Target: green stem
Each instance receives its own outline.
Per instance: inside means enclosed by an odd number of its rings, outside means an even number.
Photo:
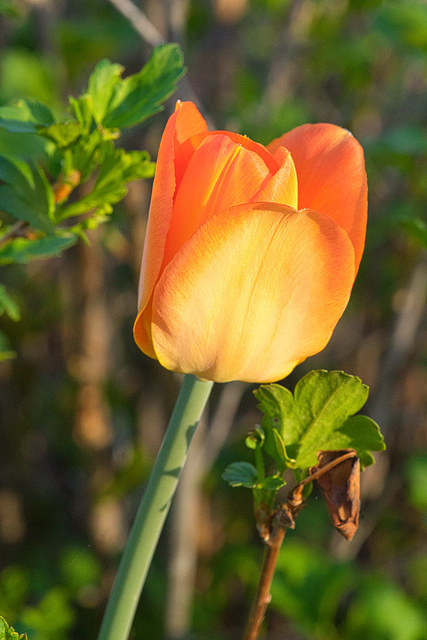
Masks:
[[[123,554],[104,617],[99,635],[97,640],[127,640],[150,563],[176,488],[181,470],[184,465],[191,440],[214,383],[207,381],[202,381],[191,375],[186,375],[165,435],[164,440],[156,460],[140,505]]]
[[[263,455],[260,446],[256,446],[258,447],[255,450],[255,458],[257,473],[257,480],[260,484],[261,483],[265,480],[265,471]]]

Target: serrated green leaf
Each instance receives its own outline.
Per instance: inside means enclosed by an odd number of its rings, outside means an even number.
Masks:
[[[47,233],[53,233],[54,228],[50,219],[53,213],[55,206],[53,190],[42,170],[36,164],[32,168],[22,161],[12,160],[3,156],[0,160],[0,172],[1,178],[6,184],[0,185],[0,209],[17,219],[27,222],[35,229],[39,229]]]
[[[52,113],[46,105],[35,101],[25,100],[21,100],[15,105],[0,107],[0,125],[10,131],[17,133],[23,133],[36,132],[36,125],[48,126],[54,123],[54,118]]]
[[[371,418],[361,415],[356,415],[348,418],[337,431],[335,431],[328,443],[328,450],[334,450],[350,448],[355,449],[363,468],[374,464],[374,458],[370,452],[373,451],[381,451],[385,449],[384,439],[377,424]]]
[[[110,108],[110,104],[113,98],[115,89],[122,83],[121,76],[124,69],[120,64],[114,64],[107,60],[103,60],[97,64],[94,71],[89,78],[88,93],[91,99],[92,113],[97,124],[101,124],[108,113]]]
[[[0,247],[0,264],[22,263],[26,263],[34,259],[39,259],[58,256],[65,250],[74,245],[77,241],[77,236],[71,234],[64,237],[58,236],[50,236],[36,239],[20,238],[16,238],[4,245]]]
[[[262,488],[269,491],[276,491],[286,484],[283,478],[276,474],[272,475],[266,477],[262,484]]]
[[[247,462],[242,461],[240,462],[235,462],[229,465],[223,472],[222,477],[227,483],[234,487],[237,486],[243,486],[249,488],[255,487],[257,483],[257,471],[254,465]]]
[[[37,131],[41,135],[53,141],[58,148],[64,148],[74,143],[81,134],[81,123],[71,121],[69,122],[57,123],[53,124],[48,127],[38,127]]]
[[[175,91],[177,82],[184,73],[182,52],[177,44],[166,44],[156,48],[153,53],[151,58],[139,73],[129,76],[121,82],[116,82],[112,87],[112,94],[108,109],[102,120],[102,126],[110,128],[122,128],[136,125],[162,109],[161,104]]]
[[[28,119],[38,125],[47,126],[52,125],[55,121],[54,117],[48,106],[44,104],[37,101],[26,100],[22,100],[18,102],[18,107],[24,112],[28,113]]]
[[[104,142],[102,134],[97,128],[89,135],[85,135],[78,139],[73,147],[72,154],[73,154],[72,161],[73,165],[72,168],[80,172],[82,183],[86,182],[99,167],[102,160],[102,148],[104,144],[111,144]]]
[[[42,214],[11,187],[7,185],[0,185],[0,210],[2,210],[19,220],[22,220],[27,222],[33,227],[50,233],[53,232],[53,226],[47,216]]]
[[[304,469],[315,464],[317,451],[351,447],[355,448],[365,465],[373,463],[369,450],[384,450],[384,443],[377,426],[371,419],[351,418],[365,404],[368,394],[368,387],[361,382],[359,378],[340,372],[312,371],[299,381],[295,388],[294,395],[279,385],[263,385],[255,392],[260,408],[265,414],[262,425],[266,432],[266,449],[270,455],[277,456],[278,452],[277,444],[273,436],[275,428],[286,446],[287,455],[295,460],[295,465],[286,461],[287,466]]]
[[[20,311],[18,306],[14,300],[9,295],[5,286],[0,283],[0,315],[6,313],[10,319],[16,321],[20,321]]]
[[[4,618],[0,616],[0,640],[27,640],[27,634],[20,634],[13,629],[13,627],[10,627]]]
[[[91,97],[87,94],[81,96],[77,99],[71,96],[69,98],[69,102],[72,110],[74,114],[81,126],[82,133],[88,134],[91,126],[93,117],[92,112],[92,101]]]
[[[62,220],[94,210],[104,212],[111,211],[111,205],[119,201],[127,194],[127,182],[137,179],[151,177],[154,172],[154,163],[150,162],[148,153],[135,151],[127,153],[122,149],[116,149],[112,143],[104,143],[101,159],[101,166],[92,191],[75,203],[65,205],[57,209],[57,219]]]

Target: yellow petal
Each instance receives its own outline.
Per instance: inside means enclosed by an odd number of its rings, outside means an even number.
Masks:
[[[326,215],[313,211],[298,212],[288,207],[271,203],[256,203],[234,207],[211,218],[187,242],[164,270],[154,292],[152,318],[152,336],[156,356],[166,368],[221,382],[236,379],[255,382],[266,382],[281,379],[305,358],[323,349],[347,304],[354,278],[354,249],[345,231]]]

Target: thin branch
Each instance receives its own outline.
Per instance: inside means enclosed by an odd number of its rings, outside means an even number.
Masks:
[[[274,531],[265,549],[258,588],[256,595],[253,602],[247,626],[242,640],[257,640],[267,607],[271,600],[270,590],[276,566],[278,556],[287,530],[281,526],[276,526]]]
[[[130,0],[109,0],[112,5],[126,18],[127,18],[135,30],[142,38],[146,42],[153,47],[163,44],[167,41],[165,39],[142,11]]]
[[[295,525],[295,520],[302,508],[304,508],[303,491],[304,485],[308,482],[313,480],[318,474],[316,473],[304,482],[299,484],[289,493],[285,504],[280,504],[276,511],[273,512],[271,534],[268,539],[264,538],[267,545],[264,555],[258,587],[251,609],[248,621],[242,640],[257,640],[259,635],[266,610],[271,600],[270,590],[275,571],[277,560],[286,532],[288,528],[294,529]]]
[[[154,47],[168,42],[160,33],[143,12],[130,0],[108,0],[124,17],[128,19],[134,29],[148,45]],[[186,100],[191,100],[196,106],[206,121],[208,128],[212,130],[215,128],[213,123],[207,114],[197,95],[185,76],[180,81],[181,92],[185,97]]]

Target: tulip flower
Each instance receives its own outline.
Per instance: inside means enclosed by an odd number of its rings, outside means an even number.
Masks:
[[[219,382],[231,381],[269,382],[281,379],[290,373],[296,365],[324,348],[347,305],[364,247],[367,212],[367,187],[363,153],[359,144],[347,130],[328,124],[302,125],[283,135],[265,147],[244,136],[225,131],[210,131],[193,103],[178,103],[166,126],[159,149],[141,271],[139,295],[139,310],[134,329],[135,340],[142,351],[168,369]]]

